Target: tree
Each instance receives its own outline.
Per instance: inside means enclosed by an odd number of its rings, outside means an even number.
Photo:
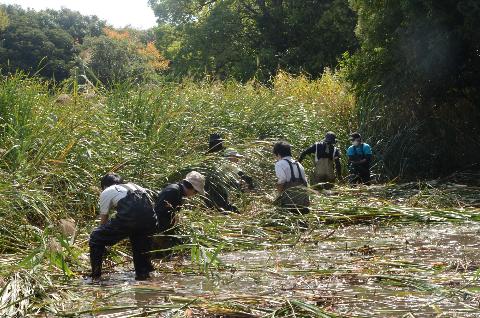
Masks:
[[[87,38],[82,48],[81,55],[85,63],[99,81],[106,85],[112,85],[119,82],[137,81],[136,82],[147,80],[158,72],[166,70],[169,63],[157,49],[151,41],[144,46],[137,38],[132,36],[128,30],[123,30],[119,31],[112,29],[106,28],[103,36]]]
[[[38,74],[47,78],[54,78],[60,81],[70,76],[70,71],[77,52],[76,43],[82,43],[85,36],[97,36],[101,34],[104,22],[95,17],[85,17],[76,12],[65,9],[60,11],[46,10],[37,12],[32,10],[24,10],[17,6],[0,6],[0,12],[4,12],[7,16],[8,26],[4,27],[0,40],[0,67],[3,72],[14,72],[19,68],[31,74]],[[0,14],[0,20],[4,21],[2,15]]]
[[[168,0],[149,0],[160,22],[157,32],[157,41],[162,51],[169,52],[167,56],[173,61],[172,70],[180,75],[191,74],[201,76],[206,73],[215,75],[221,78],[230,77],[245,80],[255,77],[266,80],[280,68],[294,73],[307,72],[315,76],[320,75],[325,67],[336,67],[337,59],[346,51],[353,51],[356,47],[356,40],[354,35],[355,17],[345,0],[309,0],[305,1],[285,0],[264,1],[260,0],[184,0],[180,1]],[[176,40],[172,34],[180,35]]]
[[[358,96],[359,119],[363,130],[373,135],[381,143],[378,148],[388,170],[393,176],[402,173],[412,175],[443,174],[480,161],[480,152],[470,149],[480,146],[480,79],[477,75],[480,71],[480,29],[476,21],[480,20],[480,8],[477,1],[469,0],[450,1],[445,0],[389,1],[352,0],[352,4],[358,15],[357,33],[362,48],[351,57],[346,59],[347,74]]]
[[[46,10],[38,13],[44,15],[45,20],[64,30],[72,36],[76,42],[81,44],[86,37],[95,37],[103,34],[103,30],[106,26],[106,22],[95,16],[85,16],[76,11],[74,11],[64,8],[60,10]]]
[[[2,44],[0,48],[0,60],[6,70],[11,70],[22,69],[32,73],[38,72],[41,75],[62,80],[69,75],[67,64],[73,57],[73,38],[66,32],[59,28],[53,27],[41,29],[33,11],[26,12],[18,8],[8,7],[6,11],[9,15],[10,22],[8,26],[2,34]]]

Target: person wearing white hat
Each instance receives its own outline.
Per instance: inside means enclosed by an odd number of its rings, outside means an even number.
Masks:
[[[238,182],[237,188],[243,189],[246,188],[249,190],[254,190],[255,186],[254,185],[253,178],[247,175],[242,171],[238,165],[240,159],[245,157],[233,148],[229,148],[225,150],[224,156],[230,163],[226,169],[232,172],[235,176],[235,178],[240,178],[240,182]]]

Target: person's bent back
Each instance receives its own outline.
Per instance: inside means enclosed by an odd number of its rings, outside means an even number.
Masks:
[[[103,191],[100,198],[101,225],[91,233],[89,244],[90,248],[90,257],[92,269],[92,279],[99,279],[102,272],[102,262],[106,246],[111,246],[126,238],[131,241],[134,266],[137,280],[147,279],[153,268],[150,258],[150,253],[152,245],[152,235],[157,232],[164,231],[172,226],[176,211],[181,207],[183,198],[192,196],[198,193],[204,193],[205,178],[199,173],[192,170],[181,183],[170,185],[160,192],[155,203],[155,209],[145,189],[131,183],[126,184],[121,177],[115,174],[107,174],[102,180],[101,184]],[[107,212],[111,209],[116,209],[117,215],[109,220]]]
[[[125,183],[119,175],[113,173],[109,173],[102,178],[101,182],[102,192],[99,199],[101,221],[100,226],[91,233],[89,242],[90,250],[90,258],[92,270],[92,279],[99,279],[102,272],[102,262],[106,246],[111,246],[128,237],[132,246],[133,259],[136,275],[136,279],[145,279],[153,268],[147,254],[151,246],[151,240],[150,236],[155,232],[157,222],[152,204],[147,194],[145,189],[132,183]],[[117,211],[116,215],[112,219],[108,219],[108,212],[113,209]]]

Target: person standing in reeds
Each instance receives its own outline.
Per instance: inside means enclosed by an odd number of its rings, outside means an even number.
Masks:
[[[280,141],[273,146],[273,153],[276,157],[277,161],[275,164],[275,171],[277,179],[277,190],[280,196],[276,199],[275,203],[282,207],[292,212],[305,213],[309,212],[310,201],[307,188],[308,184],[303,165],[292,158],[291,150],[291,146],[288,142]]]
[[[362,183],[368,185],[370,184],[370,167],[372,156],[372,152],[371,148],[368,144],[363,142],[361,135],[357,132],[350,134],[350,139],[352,144],[347,150],[347,154],[349,159],[349,163],[350,175],[349,180],[351,184]]]
[[[148,278],[150,273],[154,269],[150,259],[150,252],[152,244],[152,235],[158,232],[163,231],[171,227],[175,219],[175,213],[181,206],[183,197],[190,197],[198,193],[204,194],[204,178],[199,172],[191,171],[182,182],[170,185],[160,192],[155,202],[155,207],[145,188],[132,183],[125,183],[122,177],[114,173],[110,173],[104,176],[101,181],[102,192],[100,196],[100,226],[91,233],[89,243],[90,248],[91,276],[93,280],[99,280],[101,276],[103,257],[107,246],[111,246],[128,237],[132,247],[133,261],[137,280],[144,280]],[[111,209],[116,209],[116,215],[109,220],[108,214]]]
[[[335,180],[335,170],[337,179],[341,180],[341,174],[340,151],[335,145],[336,143],[336,135],[332,132],[327,132],[323,141],[317,142],[302,152],[299,158],[299,162],[302,162],[307,155],[314,154],[315,170],[314,169],[313,183],[316,184],[324,182],[328,182],[333,183]]]

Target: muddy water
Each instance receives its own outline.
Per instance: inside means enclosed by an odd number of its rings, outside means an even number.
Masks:
[[[303,300],[339,314],[355,316],[401,317],[411,313],[416,317],[479,317],[480,285],[475,276],[480,266],[480,224],[453,225],[448,223],[433,225],[351,226],[336,229],[334,234],[320,242],[314,237],[325,237],[331,228],[321,229],[302,238],[297,245],[261,250],[226,253],[219,256],[225,267],[214,271],[214,276],[196,275],[180,269],[191,266],[189,259],[179,259],[159,264],[159,270],[149,282],[138,283],[133,280],[133,273],[112,273],[101,287],[94,287],[106,293],[119,292],[105,301],[105,305],[144,307],[171,303],[171,297],[180,297],[206,299],[210,301],[233,301],[246,306],[251,313],[260,314],[259,309],[278,306],[285,298]],[[111,311],[105,318],[124,314],[131,309],[125,308],[116,313]]]

